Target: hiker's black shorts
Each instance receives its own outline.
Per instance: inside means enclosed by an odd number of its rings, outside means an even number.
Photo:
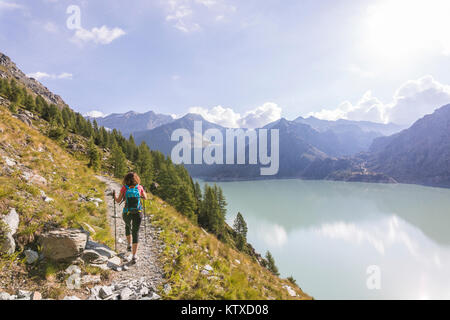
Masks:
[[[125,230],[126,236],[132,235],[132,243],[136,245],[139,241],[139,231],[141,223],[143,218],[142,213],[142,211],[137,212],[123,213],[123,219],[125,223]]]

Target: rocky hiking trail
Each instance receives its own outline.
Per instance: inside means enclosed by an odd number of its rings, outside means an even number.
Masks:
[[[118,194],[122,185],[104,176],[97,176],[97,178],[106,184],[105,197],[107,204],[108,211],[107,212],[111,230],[114,234],[115,221],[117,224],[117,253],[122,262],[114,269],[118,272],[113,273],[113,279],[112,284],[109,288],[113,298],[157,299],[161,298],[156,293],[158,287],[160,287],[163,281],[163,272],[158,259],[159,255],[162,250],[162,244],[158,238],[159,230],[151,224],[151,218],[148,214],[145,216],[146,222],[146,229],[144,226],[144,221],[142,221],[140,232],[140,241],[137,254],[138,258],[136,265],[128,265],[131,258],[131,253],[127,252],[127,244],[125,234],[125,224],[122,218],[122,213],[123,205],[116,204],[116,218],[114,215],[114,201],[111,195],[114,189]],[[147,233],[145,235],[145,228]]]
[[[114,227],[117,222],[117,252],[103,244],[91,240],[89,235],[96,232],[89,224],[85,223],[83,229],[66,229],[60,228],[52,230],[40,236],[41,253],[28,249],[24,251],[26,264],[30,266],[37,266],[46,259],[54,261],[70,261],[70,265],[63,271],[67,278],[65,284],[71,295],[66,295],[62,300],[161,300],[159,293],[162,287],[164,274],[158,258],[163,249],[163,245],[159,238],[159,230],[150,223],[150,216],[146,216],[146,229],[142,223],[140,233],[140,242],[138,250],[138,260],[136,264],[130,266],[131,254],[126,249],[125,224],[122,218],[122,206],[116,204],[116,218],[114,214],[114,201],[111,195],[113,190],[119,191],[121,187],[119,184],[107,177],[97,176],[99,180],[106,184],[104,192],[104,200],[96,198],[79,198],[83,201],[99,202],[106,201],[108,221],[114,237]],[[44,298],[39,291],[29,291],[19,286],[14,295],[0,290],[0,300],[40,300]],[[20,218],[16,210],[11,209],[9,214],[2,218],[1,222],[6,223],[10,231],[7,235],[7,242],[10,246],[9,251],[14,252],[15,244],[13,236],[19,226]],[[107,282],[103,282],[100,275],[85,274],[82,270],[83,266],[90,266],[109,271],[109,276]],[[164,293],[170,292],[170,287],[167,283],[164,287]]]

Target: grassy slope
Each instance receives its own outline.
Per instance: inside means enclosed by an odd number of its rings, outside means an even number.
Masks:
[[[20,181],[21,170],[19,166],[11,176],[0,175],[0,214],[5,214],[10,206],[16,208],[22,220],[17,234],[18,243],[21,249],[33,241],[38,234],[43,231],[46,223],[57,224],[64,227],[83,228],[83,222],[90,224],[97,232],[92,236],[96,240],[112,246],[112,241],[107,221],[105,203],[98,208],[92,203],[78,202],[78,193],[89,196],[103,198],[104,185],[94,178],[94,172],[87,168],[86,161],[78,160],[64,151],[57,143],[12,117],[6,108],[0,106],[0,127],[3,131],[0,137],[0,163],[3,167],[3,154],[11,158],[47,179],[49,185],[34,185]],[[173,299],[291,299],[283,285],[290,285],[300,296],[294,299],[307,299],[311,298],[289,282],[273,275],[248,256],[237,251],[222,243],[196,226],[170,206],[157,197],[153,197],[149,210],[154,224],[162,229],[160,236],[166,245],[161,257],[172,291],[164,298]],[[36,270],[27,266],[18,258],[22,257],[20,249],[13,257],[3,257],[0,261],[0,283],[11,291],[20,279],[26,283],[26,287],[39,289],[46,296],[58,298],[67,293],[63,284],[64,279],[60,271],[65,265],[45,265]],[[210,264],[215,270],[208,276],[201,275],[201,270],[205,264]],[[41,197],[40,189],[56,201],[50,203],[44,202]],[[12,271],[16,273],[14,281],[9,283],[6,279]],[[45,126],[45,122],[34,122],[35,127]],[[90,269],[88,273],[97,273],[100,271]]]
[[[0,127],[3,131],[0,135],[0,167],[5,170],[3,155],[13,159],[19,163],[10,176],[3,171],[0,175],[0,215],[8,213],[8,208],[15,208],[20,216],[20,227],[15,237],[19,248],[13,256],[0,258],[0,286],[12,292],[19,287],[24,288],[37,289],[47,296],[59,298],[65,293],[61,271],[67,266],[48,263],[35,268],[25,265],[21,252],[25,246],[33,246],[33,242],[40,233],[50,226],[55,225],[68,228],[77,228],[84,227],[83,223],[89,223],[97,232],[91,236],[96,240],[111,245],[112,241],[106,215],[106,204],[102,204],[97,208],[94,203],[78,202],[79,194],[95,197],[103,198],[103,186],[97,179],[93,178],[94,173],[87,167],[85,162],[76,159],[67,153],[55,142],[11,116],[10,112],[4,107],[0,105]],[[42,184],[26,183],[21,177],[22,173],[29,170],[45,178],[48,184]],[[53,198],[54,202],[44,202],[41,196],[41,190],[45,192],[47,196]],[[45,121],[37,121],[33,124],[37,127],[45,126]],[[98,270],[90,270],[90,273],[98,273]]]
[[[162,254],[162,258],[165,272],[172,289],[166,298],[173,299],[251,299],[255,300],[276,299],[312,299],[299,288],[288,281],[275,276],[248,256],[235,250],[219,241],[216,237],[207,233],[199,227],[194,225],[185,217],[156,197],[148,205],[152,223],[161,229],[160,236],[166,246]],[[206,276],[200,273],[207,263],[214,268],[213,272]],[[288,285],[296,291],[298,297],[290,297],[283,285]]]

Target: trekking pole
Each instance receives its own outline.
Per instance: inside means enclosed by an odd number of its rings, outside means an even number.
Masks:
[[[147,245],[147,239],[146,224],[146,201],[144,198],[144,232],[145,242]]]
[[[114,224],[115,226],[114,225],[115,232],[114,230],[115,236],[115,250],[117,253],[117,223],[116,208],[115,191],[113,191],[113,195],[114,209]]]

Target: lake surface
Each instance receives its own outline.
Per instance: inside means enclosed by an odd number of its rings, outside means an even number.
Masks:
[[[249,227],[248,241],[262,254],[270,250],[283,277],[292,275],[303,290],[317,299],[450,299],[450,190],[410,185],[397,185],[295,180],[269,180],[265,181],[229,182],[217,183],[222,187],[228,202],[227,222],[231,225],[238,211],[242,213]],[[367,283],[377,283],[377,273],[381,289],[369,289]],[[368,271],[369,266],[377,267]]]

